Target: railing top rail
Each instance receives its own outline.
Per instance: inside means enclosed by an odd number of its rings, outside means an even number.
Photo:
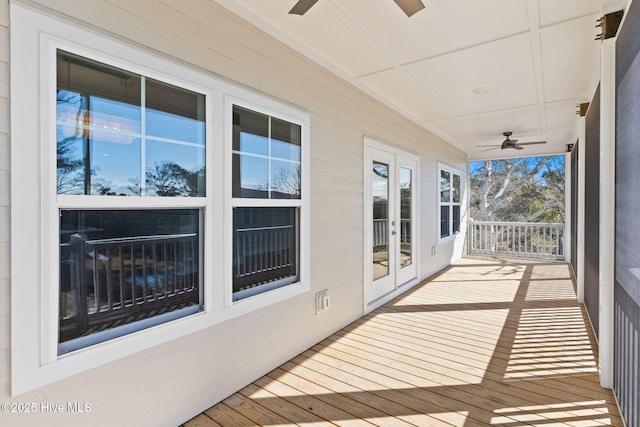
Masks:
[[[525,222],[518,222],[496,221],[477,221],[472,219],[468,221],[470,224],[485,225],[503,225],[526,226],[551,227],[561,226],[564,227],[565,223],[547,223]]]
[[[265,227],[243,228],[239,228],[235,231],[240,232],[246,232],[265,231],[280,230],[289,229],[293,229],[293,225],[284,225],[282,226],[269,226]]]
[[[144,236],[137,236],[117,238],[97,239],[91,240],[87,240],[86,243],[90,245],[112,244],[115,243],[136,243],[145,241],[152,241],[173,240],[183,238],[188,238],[195,237],[197,233],[187,233],[183,234],[160,235]]]

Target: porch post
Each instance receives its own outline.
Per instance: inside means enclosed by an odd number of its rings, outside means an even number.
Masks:
[[[586,110],[579,118],[578,161],[578,180],[577,211],[577,248],[573,248],[577,251],[577,269],[576,273],[577,287],[577,298],[579,303],[584,304],[585,300],[584,277],[585,249],[585,176],[585,160],[586,152],[585,148],[586,134]]]
[[[599,269],[600,273],[599,281],[600,287],[599,334],[600,383],[604,387],[613,388],[613,367],[614,347],[613,343],[614,329],[613,317],[614,305],[614,257],[615,213],[615,38],[603,39],[601,54],[601,107],[600,142],[600,223],[599,231],[600,251]]]

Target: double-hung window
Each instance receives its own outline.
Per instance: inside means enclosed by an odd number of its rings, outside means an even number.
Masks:
[[[439,235],[440,239],[445,239],[460,232],[461,208],[461,181],[460,174],[453,170],[442,166],[439,166]]]
[[[202,216],[205,206],[205,117],[207,113],[203,94],[66,51],[56,49],[56,184],[59,245],[59,354],[64,353],[202,310]],[[104,198],[98,204],[93,196]]]
[[[232,145],[233,275],[232,300],[237,301],[274,289],[298,282],[300,278],[300,220],[303,196],[302,133],[302,123],[295,119],[266,112],[262,108],[231,102],[233,128]]]
[[[309,113],[155,54],[138,49],[55,18],[12,4],[11,216],[12,318],[12,392],[20,393],[309,291]]]

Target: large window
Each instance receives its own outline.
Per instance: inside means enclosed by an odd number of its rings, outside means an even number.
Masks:
[[[56,56],[56,185],[58,197],[59,233],[59,353],[64,353],[198,311],[201,307],[201,255],[200,217],[205,201],[186,203],[195,209],[169,209],[160,203],[150,209],[145,202],[146,197],[205,197],[205,95],[188,90],[58,49]],[[107,202],[111,210],[93,210],[94,202],[88,195],[140,197],[137,207],[146,209],[125,209],[123,199],[111,198]]]
[[[233,300],[236,301],[299,281],[300,239],[300,213],[303,191],[302,186],[301,125],[233,104],[233,155],[232,175],[233,221]]]
[[[21,393],[309,291],[309,276],[308,151],[309,113],[181,64],[12,4],[12,72],[11,149],[12,386],[13,393]]]
[[[444,239],[460,232],[461,210],[461,183],[460,174],[441,166],[439,169],[439,238]]]

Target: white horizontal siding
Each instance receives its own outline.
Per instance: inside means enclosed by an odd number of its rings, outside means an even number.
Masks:
[[[10,182],[9,178],[10,172],[9,107],[9,35],[8,31],[9,19],[9,7],[8,2],[1,2],[0,7],[0,323],[0,395],[6,395],[10,385],[10,262],[10,207]]]
[[[448,265],[451,259],[453,242],[441,248],[438,257],[431,257],[431,246],[437,243],[437,161],[443,162],[465,172],[467,166],[464,154],[304,57],[210,1],[182,0],[33,0],[42,5],[124,41],[268,94],[307,110],[311,116],[311,266],[312,292],[95,369],[14,398],[9,396],[9,256],[9,230],[8,55],[8,3],[0,3],[0,302],[0,401],[31,402],[91,402],[92,413],[24,416],[0,415],[2,425],[100,425],[177,425],[359,317],[362,312],[363,248],[363,134],[420,155],[421,276],[425,277]],[[315,316],[314,293],[329,288],[332,303],[331,312]]]

